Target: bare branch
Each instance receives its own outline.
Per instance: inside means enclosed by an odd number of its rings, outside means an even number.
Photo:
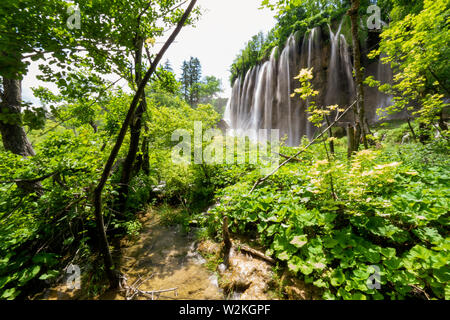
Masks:
[[[297,157],[313,144],[320,138],[332,127],[354,106],[357,102],[359,100],[357,100],[351,104],[337,119],[326,128],[317,136],[305,147],[295,154],[287,159],[282,163],[279,166],[266,176],[257,180],[252,188],[249,193],[250,194],[254,191],[256,187],[278,171],[283,166]]]

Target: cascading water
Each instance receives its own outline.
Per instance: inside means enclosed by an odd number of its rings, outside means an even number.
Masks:
[[[355,98],[355,86],[352,73],[353,65],[352,67],[351,56],[349,51],[349,47],[345,38],[341,31],[343,21],[342,20],[335,34],[329,25],[331,51],[331,55],[328,68],[327,89],[325,100],[325,105],[332,105],[337,104],[342,106],[351,103]]]
[[[330,26],[328,26],[330,35],[331,55],[328,70],[327,90],[326,94],[325,103],[331,105],[335,98],[338,94],[339,90],[339,42],[340,31],[342,26],[342,20],[336,33],[333,32]]]
[[[295,38],[291,35],[288,40],[286,45],[281,54],[278,67],[277,92],[276,90],[277,108],[279,110],[283,110],[283,112],[279,112],[280,118],[278,122],[281,137],[287,135],[288,138],[287,143],[292,146],[295,142],[295,136],[293,120],[294,109],[293,100],[290,96],[293,93],[292,80],[295,76],[296,68],[295,57],[297,48]]]
[[[306,136],[311,140],[317,130],[308,120],[307,109],[310,101],[302,101],[298,96],[291,98],[292,91],[300,84],[294,78],[302,68],[313,68],[314,77],[313,81],[314,87],[322,94],[317,97],[317,105],[333,105],[337,104],[343,107],[354,101],[355,97],[355,88],[352,70],[353,68],[349,47],[345,38],[341,32],[343,21],[334,33],[329,26],[330,36],[329,51],[321,39],[322,31],[319,27],[311,29],[300,44],[294,35],[290,36],[284,48],[278,56],[278,49],[273,50],[269,60],[250,69],[244,77],[238,77],[233,84],[232,95],[226,109],[224,119],[236,134],[245,130],[246,136],[250,130],[255,133],[261,129],[280,129],[280,137],[287,135],[287,145],[294,146],[299,144],[302,137]],[[380,64],[376,78],[385,77],[392,79],[392,72],[388,66]],[[380,93],[369,105],[387,106],[390,98]]]
[[[382,60],[385,56],[381,54],[378,61],[377,71],[376,78],[380,83],[381,85],[386,84],[392,84],[393,76],[392,70],[389,64],[384,64]],[[392,96],[386,94],[381,92],[382,91],[377,91],[377,95],[376,97],[377,103],[377,107],[383,109],[387,107],[391,104]]]
[[[225,112],[224,119],[236,135],[243,131],[247,133],[263,129],[280,129],[280,137],[287,136],[287,145],[299,145],[302,136],[307,135],[310,139],[313,135],[315,130],[312,124],[308,122],[306,110],[308,102],[303,101],[297,97],[292,98],[291,94],[299,83],[294,78],[301,68],[312,67],[320,69],[320,28],[316,27],[310,31],[308,38],[304,40],[301,49],[294,35],[290,35],[285,47],[277,59],[278,53],[276,47],[272,52],[269,60],[260,65],[250,69],[244,77],[238,77],[234,83],[231,96]]]
[[[308,38],[308,42],[304,41],[302,49],[302,56],[304,57],[302,60],[302,68],[313,68],[313,73],[318,75],[322,67],[322,49],[320,36],[321,30],[319,27],[314,27],[310,32]],[[313,124],[308,121],[308,116],[307,109],[309,108],[311,100],[310,102],[309,98],[307,101],[300,100],[302,104],[301,125],[301,136],[305,135],[311,140],[317,129]],[[306,40],[306,37],[303,39]]]

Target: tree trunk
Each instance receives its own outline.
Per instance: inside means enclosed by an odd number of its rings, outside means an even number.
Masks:
[[[325,117],[328,128],[329,126],[328,134],[330,139],[329,142],[330,152],[333,156],[335,153],[334,143],[332,137],[333,139],[333,133],[331,125],[330,127],[330,122],[328,117],[327,116]]]
[[[347,124],[347,134],[348,142],[347,140],[348,145],[348,149],[347,147],[348,153],[348,158],[350,159],[352,155],[355,148],[354,146],[355,140],[355,132],[354,127],[353,127],[349,124]]]
[[[15,79],[9,79],[3,78],[3,86],[2,101],[0,105],[0,115],[8,115],[9,121],[0,121],[0,130],[4,147],[8,151],[20,156],[27,157],[34,156],[35,152],[28,138],[24,129],[21,125],[21,80]],[[39,196],[43,195],[42,185],[38,182],[35,183],[22,182],[17,183],[18,187],[28,193],[35,193]]]
[[[360,44],[358,34],[358,13],[360,6],[360,0],[351,0],[352,5],[347,13],[351,20],[351,28],[353,48],[354,62],[355,74],[356,78],[357,96],[358,121],[361,129],[361,133],[364,146],[367,150],[368,144],[366,138],[365,125],[366,121],[365,120],[364,93],[363,78],[363,74],[361,68],[361,59]]]
[[[223,250],[223,262],[224,264],[228,269],[230,260],[229,262],[230,253],[232,246],[232,244],[231,239],[228,227],[228,218],[226,215],[223,220],[222,230],[223,232],[223,239],[224,243]]]
[[[139,149],[139,143],[141,134],[142,122],[142,116],[145,110],[146,103],[144,98],[141,102],[135,113],[135,117],[134,121],[130,125],[130,140],[129,149],[125,160],[122,169],[121,176],[118,199],[119,199],[119,203],[118,210],[121,216],[123,216],[126,210],[126,204],[129,192],[129,185],[132,175],[133,169],[133,165],[136,159],[136,156]]]
[[[118,272],[115,272],[112,256],[110,252],[109,246],[104,225],[102,201],[102,193],[111,173],[112,168],[123,143],[126,134],[140,100],[145,91],[145,87],[151,77],[155,71],[162,58],[167,50],[173,42],[185,24],[188,17],[196,4],[197,0],[191,0],[191,1],[177,25],[177,26],[159,52],[144,76],[131,103],[114,145],[108,158],[97,186],[94,191],[94,212],[96,224],[100,240],[100,250],[103,255],[107,274],[110,282],[110,286],[114,288],[119,285],[120,279]]]
[[[443,131],[447,131],[448,129],[448,127],[446,123],[444,117],[444,113],[442,109],[439,114],[439,118],[438,122],[439,128]]]
[[[137,156],[134,167],[133,168],[133,174],[137,174],[142,168],[143,172],[147,175],[150,174],[150,162],[148,144],[149,144],[149,140],[147,136],[144,136],[141,146],[141,154]],[[144,123],[145,132],[149,131],[148,130]]]
[[[408,125],[412,135],[414,141],[417,141],[417,137],[411,123],[411,119],[409,116],[407,119]]]
[[[129,185],[133,170],[133,165],[136,159],[137,151],[138,153],[142,126],[142,117],[147,107],[145,93],[144,91],[141,98],[142,99],[134,115],[134,118],[130,124],[130,140],[129,149],[124,163],[122,169],[120,183],[118,201],[118,210],[121,217],[125,214],[126,208],[126,204],[129,192]],[[141,71],[142,73],[142,67],[143,39],[136,39],[135,62],[135,82],[138,88],[142,80]]]

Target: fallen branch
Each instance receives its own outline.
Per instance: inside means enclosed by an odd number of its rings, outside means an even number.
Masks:
[[[174,288],[160,290],[148,291],[143,291],[139,290],[140,293],[146,295],[150,295],[152,300],[155,300],[155,294],[158,299],[161,293],[170,292],[174,292],[176,297],[178,296],[178,291],[177,293],[178,287],[176,287]]]
[[[275,169],[270,173],[264,177],[257,180],[252,188],[249,193],[250,194],[254,191],[257,186],[268,179],[268,178],[274,174],[282,167],[289,162],[296,158],[303,152],[313,144],[320,138],[331,128],[353,107],[357,101],[358,100],[356,100],[338,117],[325,129],[309,143],[309,144],[294,155],[288,158]]]
[[[250,254],[266,261],[271,264],[275,264],[276,262],[274,259],[268,256],[263,253],[252,248],[246,245],[240,244],[233,245],[233,241],[231,239],[230,233],[228,229],[228,218],[226,215],[223,220],[223,226],[222,226],[224,246],[223,249],[223,262],[227,269],[229,266],[229,259],[231,248],[233,248],[238,251],[239,250],[246,252]]]
[[[262,259],[274,265],[277,262],[272,258],[268,256],[263,253],[245,245],[240,245],[238,248],[242,251],[244,251],[252,255]]]
[[[57,171],[43,176],[38,178],[29,179],[23,178],[15,179],[7,181],[0,181],[1,184],[20,183],[24,182],[27,183],[35,183],[40,182],[44,180],[60,173],[60,171]]]
[[[142,280],[141,276],[130,286],[127,285],[127,278],[124,274],[121,277],[121,283],[120,287],[122,291],[124,291],[125,296],[126,300],[132,300],[136,297],[140,295],[144,295],[151,296],[151,300],[155,300],[155,295],[158,299],[161,293],[170,292],[174,292],[176,297],[178,294],[178,287],[167,289],[147,291],[141,290],[139,288],[142,284],[149,280],[153,275],[151,275],[144,280]]]
[[[415,290],[416,290],[416,292],[423,294],[426,299],[429,300],[430,300],[430,296],[426,293],[426,291],[415,285],[410,284],[409,286]]]

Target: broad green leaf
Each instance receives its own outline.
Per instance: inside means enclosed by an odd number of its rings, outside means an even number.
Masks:
[[[335,269],[331,275],[330,280],[331,285],[335,286],[333,287],[338,287],[344,283],[345,279],[346,279],[344,274],[341,269]]]
[[[304,246],[307,242],[307,237],[306,235],[302,235],[300,236],[296,236],[289,242],[294,245],[298,248],[300,248]]]

